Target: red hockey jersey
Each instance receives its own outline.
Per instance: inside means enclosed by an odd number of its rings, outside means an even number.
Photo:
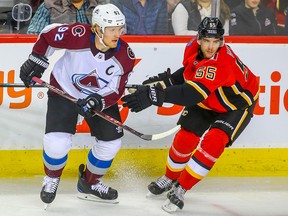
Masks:
[[[259,93],[259,80],[246,65],[244,65],[237,55],[233,52],[231,48],[226,44],[210,59],[197,60],[196,57],[198,53],[199,44],[195,40],[189,43],[185,49],[183,63],[185,69],[183,74],[185,81],[196,89],[198,93],[203,96],[204,100],[198,104],[200,106],[206,109],[209,109],[218,112],[225,112],[240,109],[244,109],[251,105],[258,97]]]

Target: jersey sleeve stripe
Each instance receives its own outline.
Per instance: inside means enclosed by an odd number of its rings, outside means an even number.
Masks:
[[[246,100],[248,105],[251,106],[253,102],[253,97],[248,96],[245,91],[243,92],[239,91],[239,90],[236,85],[234,85],[230,87],[232,88],[232,89],[236,95],[240,95],[244,100]]]
[[[231,103],[229,101],[224,92],[222,87],[220,87],[219,89],[218,87],[218,92],[221,99],[220,101],[221,101],[227,106],[225,107],[229,107],[230,110],[236,110],[237,108]]]
[[[191,81],[187,81],[186,83],[190,85],[194,88],[201,94],[204,99],[206,99],[210,93],[210,91],[203,86],[205,85],[200,85],[202,84],[198,83]]]
[[[197,104],[198,106],[204,109],[208,110],[212,110],[212,109],[206,106],[201,102]]]
[[[258,90],[253,99],[254,99],[255,102],[258,98],[260,93],[260,85],[258,89]]]

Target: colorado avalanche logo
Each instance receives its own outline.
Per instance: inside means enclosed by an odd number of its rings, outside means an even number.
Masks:
[[[88,74],[74,74],[72,77],[73,86],[80,92],[85,94],[88,95],[96,92],[99,91],[99,78],[96,72],[96,69],[95,69]]]
[[[131,48],[129,46],[127,49],[127,53],[130,59],[135,59],[135,55]]]
[[[72,34],[75,36],[81,37],[85,34],[86,30],[84,26],[80,25],[77,25],[73,27],[72,30]]]

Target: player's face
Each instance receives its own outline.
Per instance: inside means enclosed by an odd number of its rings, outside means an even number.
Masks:
[[[218,50],[222,42],[220,39],[214,38],[207,38],[203,37],[200,41],[200,44],[201,50],[205,58],[209,58],[208,59],[214,56],[214,55]]]
[[[260,0],[245,0],[245,6],[249,8],[256,9],[254,8],[258,8],[259,3],[260,5]]]
[[[125,31],[123,26],[117,26],[113,27],[107,27],[105,28],[103,41],[107,47],[108,46],[110,48],[115,48],[117,46],[118,42],[119,39],[122,34],[123,36],[124,31]]]

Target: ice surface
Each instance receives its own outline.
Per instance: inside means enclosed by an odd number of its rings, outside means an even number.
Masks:
[[[155,198],[146,198],[147,190],[147,185],[154,179],[146,178],[103,179],[103,182],[117,189],[119,193],[119,204],[111,204],[99,203],[78,199],[76,190],[77,178],[65,178],[61,179],[56,198],[52,204],[47,210],[44,210],[44,205],[40,199],[39,195],[41,188],[42,177],[33,177],[35,178],[16,179],[18,178],[8,179],[4,178],[0,180],[0,214],[7,216],[52,216],[56,215],[67,216],[103,216],[131,216],[170,216],[160,208],[165,199],[165,195]],[[288,216],[288,177],[207,177],[192,189],[186,193],[185,200],[184,209],[172,215],[193,216]]]

